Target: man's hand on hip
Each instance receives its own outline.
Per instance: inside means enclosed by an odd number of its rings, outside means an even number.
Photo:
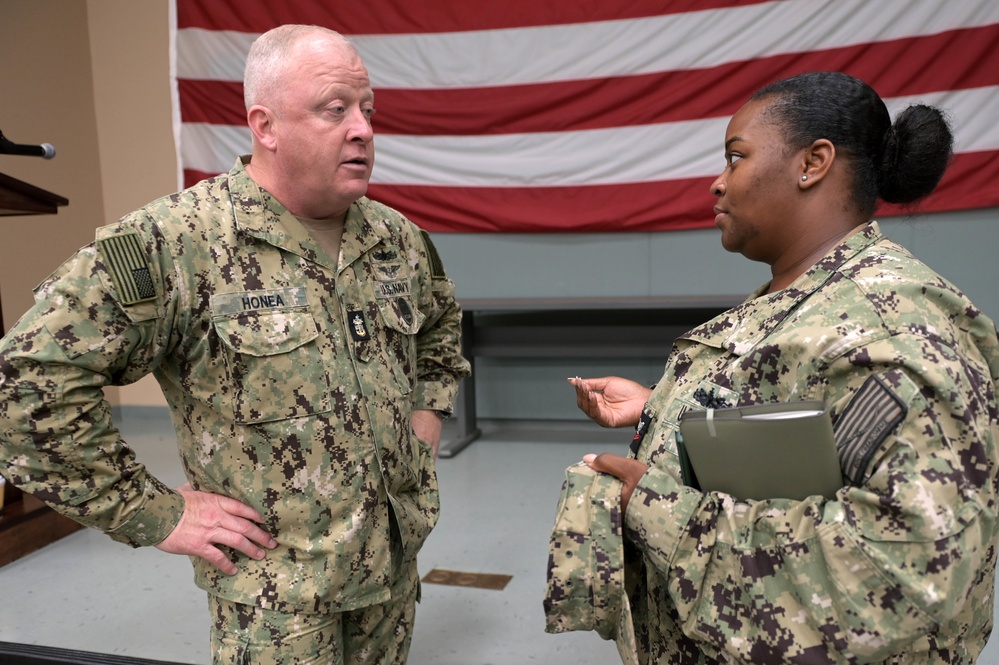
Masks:
[[[249,506],[229,497],[195,490],[187,483],[176,490],[185,498],[185,508],[182,517],[170,535],[157,545],[157,549],[170,553],[197,556],[212,564],[225,574],[234,575],[238,567],[215,545],[224,545],[241,552],[254,559],[263,559],[266,553],[264,548],[272,549],[277,545],[277,541],[256,524],[263,521],[258,512]]]

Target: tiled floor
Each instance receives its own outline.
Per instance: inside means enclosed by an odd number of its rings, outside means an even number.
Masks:
[[[548,539],[564,469],[586,453],[625,448],[627,432],[602,430],[586,423],[486,423],[484,436],[454,458],[438,461],[443,509],[441,519],[420,557],[422,574],[435,568],[513,576],[503,591],[426,584],[418,614],[410,660],[413,665],[520,665],[530,663],[599,665],[619,663],[614,646],[591,633],[545,634],[542,606]],[[208,663],[208,618],[203,593],[192,585],[189,561],[148,548],[133,550],[86,529],[0,569],[0,641],[49,646],[194,665]],[[168,417],[162,409],[129,409],[121,427],[139,456],[159,478],[174,486],[183,482]],[[992,642],[978,663],[982,665],[999,665],[999,640]]]

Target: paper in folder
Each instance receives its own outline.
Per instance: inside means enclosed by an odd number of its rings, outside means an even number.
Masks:
[[[832,499],[843,482],[829,411],[822,401],[803,401],[686,412],[681,416],[677,444],[684,484],[706,491],[721,491],[741,500],[785,498],[799,500],[816,494]]]

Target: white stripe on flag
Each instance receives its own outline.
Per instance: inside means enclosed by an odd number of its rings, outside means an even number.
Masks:
[[[909,104],[924,104],[938,107],[947,114],[955,134],[955,152],[971,152],[999,150],[999,125],[996,121],[999,116],[999,85],[977,88],[930,93],[908,97],[887,98],[885,102],[893,118]]]
[[[693,121],[581,131],[474,136],[416,136],[376,134],[376,163],[371,183],[386,184],[514,187],[616,184],[714,176],[723,168],[723,143],[728,117]],[[886,99],[893,115],[910,103],[924,103],[944,108],[954,121],[959,153],[999,149],[999,86]],[[250,131],[244,127],[186,123],[182,130],[184,167],[211,173],[228,171],[239,154],[250,152]]]
[[[196,123],[183,123],[181,130],[181,150],[184,168],[196,170],[211,174],[226,172],[231,169],[237,157],[242,154],[248,154],[251,150],[251,132],[247,126],[215,125]]]
[[[618,184],[703,176],[719,172],[724,163],[722,149],[727,117],[704,120],[568,132],[532,133],[483,136],[418,136],[390,135],[376,136],[376,167],[371,181],[381,184],[436,184],[504,187]]]
[[[601,78],[704,68],[782,54],[806,52],[941,33],[947,30],[985,26],[999,22],[999,2],[941,2],[937,0],[786,0],[747,6],[613,21],[481,31],[391,35],[352,35],[368,68],[374,87],[410,89],[479,87]],[[244,58],[256,34],[192,29],[179,30],[178,36],[178,78],[242,81]]]
[[[177,58],[176,77],[180,79],[193,79],[235,81],[242,82],[246,56],[253,41],[257,38],[258,34],[219,30],[207,30],[199,28],[185,28],[178,30],[176,38]]]

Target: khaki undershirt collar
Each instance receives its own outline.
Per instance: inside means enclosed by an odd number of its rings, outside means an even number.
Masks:
[[[313,238],[339,266],[340,260],[340,251],[345,224],[345,220],[334,221],[309,219],[296,216],[297,220],[309,233]]]

